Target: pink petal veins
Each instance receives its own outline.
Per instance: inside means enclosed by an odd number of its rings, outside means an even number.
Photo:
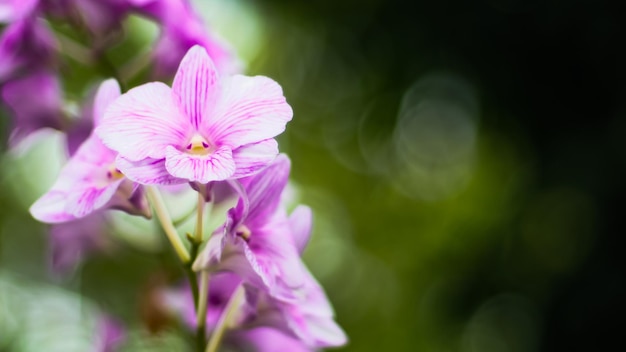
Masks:
[[[184,153],[172,147],[168,147],[166,153],[166,160],[165,165],[167,169],[173,176],[205,184],[211,181],[218,181],[225,180],[231,177],[235,171],[235,164],[233,160],[232,152],[226,147],[222,147],[207,155],[199,155]]]
[[[187,180],[172,176],[167,170],[165,166],[165,159],[152,159],[148,158],[141,161],[136,162],[125,159],[119,156],[116,160],[116,165],[123,174],[130,180],[141,184],[148,185],[158,184],[159,185],[171,185],[187,183]]]
[[[106,111],[100,126],[96,128],[96,133],[108,147],[118,152],[125,158],[131,161],[139,161],[146,158],[162,159],[165,155],[165,150],[169,145],[179,146],[184,143],[193,127],[185,117],[172,96],[171,89],[163,83],[153,82],[132,89],[114,101]]]
[[[275,139],[269,139],[256,143],[245,145],[233,150],[233,156],[236,166],[236,170],[232,177],[235,178],[240,178],[253,175],[259,172],[272,162],[278,154],[278,145]]]
[[[217,104],[211,114],[206,116],[201,131],[209,138],[220,145],[227,145],[234,149],[240,146],[272,138],[284,131],[286,123],[291,120],[293,113],[291,108],[286,101],[281,88],[275,81],[263,76],[248,77],[240,75],[236,75],[223,81],[223,91]]]
[[[208,109],[212,109],[220,91],[219,78],[217,71],[212,61],[203,47],[195,45],[186,53],[181,62],[173,82],[172,89],[182,108],[190,122],[197,130],[202,123],[204,115]]]

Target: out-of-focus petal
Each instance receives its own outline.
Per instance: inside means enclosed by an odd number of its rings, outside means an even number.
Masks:
[[[186,179],[193,182],[196,181],[204,184],[213,181],[219,181],[227,179],[231,177],[235,171],[235,165],[232,154],[229,148],[221,147],[207,155],[195,155],[184,153],[171,146],[167,148],[165,165],[167,169],[173,176]]]
[[[223,92],[213,111],[204,121],[205,131],[203,131],[212,141],[223,145],[227,145],[234,149],[240,146],[272,138],[284,131],[287,122],[291,120],[293,113],[291,108],[284,98],[281,86],[271,79],[263,76],[248,77],[240,75],[236,75],[228,79],[223,79]]]
[[[191,125],[181,112],[172,94],[172,90],[164,84],[159,82],[152,82],[132,89],[118,98],[107,108],[102,121],[96,129],[96,133],[108,147],[118,152],[124,158],[133,161],[139,161],[146,158],[160,159],[165,157],[165,150],[168,145],[180,145],[186,141]]]
[[[188,182],[187,180],[178,178],[171,175],[167,170],[165,166],[165,159],[154,159],[148,158],[137,162],[128,160],[122,157],[118,157],[116,160],[116,166],[128,179],[141,184],[148,185],[158,184],[159,185],[171,185],[180,184]]]
[[[191,123],[197,130],[202,123],[203,117],[207,109],[212,109],[219,93],[219,77],[212,61],[204,48],[196,45],[186,53],[181,62],[173,82],[172,90],[179,100],[182,109],[190,120]]]
[[[118,82],[114,79],[109,79],[103,82],[102,82],[97,91],[94,99],[93,108],[93,115],[94,125],[97,126],[99,125],[102,118],[107,107],[117,98],[121,95],[121,91]]]
[[[238,148],[233,151],[233,156],[236,166],[236,170],[232,177],[235,178],[242,178],[256,174],[272,162],[278,154],[278,145],[275,139],[272,138],[256,143],[245,145]]]
[[[106,315],[100,317],[96,326],[96,331],[93,352],[113,352],[118,351],[121,345],[124,341],[126,337],[126,333],[121,323]]]
[[[0,23],[10,23],[24,18],[32,13],[39,1],[40,0],[0,0]]]
[[[69,274],[87,255],[99,251],[106,250],[109,246],[106,229],[106,218],[103,212],[95,212],[83,218],[59,224],[55,224],[51,226],[50,231],[49,249],[51,262],[52,273],[64,275]]]
[[[299,340],[285,334],[275,329],[267,327],[260,327],[239,333],[234,336],[238,342],[246,345],[256,352],[282,352],[286,351],[295,352],[305,352],[312,351]]]
[[[30,212],[33,217],[41,222],[50,223],[60,223],[76,219],[73,215],[66,211],[65,204],[67,193],[60,191],[52,191],[47,193],[36,201],[30,208]]]
[[[297,248],[300,254],[303,252],[310,238],[311,231],[312,225],[312,212],[310,207],[303,205],[298,205],[292,212],[289,218],[289,223],[294,240]]]
[[[58,78],[54,73],[46,71],[36,71],[29,75],[6,83],[1,89],[2,99],[6,105],[10,108],[13,116],[13,130],[10,137],[10,144],[14,146],[30,134],[42,128],[48,128],[61,129],[63,125],[62,120],[62,92]],[[37,98],[33,99],[33,92],[37,92]]]

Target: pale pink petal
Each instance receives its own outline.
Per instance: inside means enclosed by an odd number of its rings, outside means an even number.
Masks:
[[[267,77],[261,76],[249,77],[241,75],[236,75],[223,82],[223,91],[215,108],[209,115],[205,117],[202,131],[215,143],[222,145],[227,145],[234,149],[240,146],[272,138],[284,131],[286,123],[291,120],[293,113],[283,94],[282,89],[279,84]]]
[[[109,79],[101,83],[96,94],[94,99],[93,116],[94,122],[94,126],[98,126],[100,122],[104,115],[105,109],[117,98],[121,95],[121,91],[118,82],[114,79]]]
[[[115,163],[116,167],[130,180],[141,184],[150,185],[156,184],[161,185],[172,185],[186,183],[189,181],[183,179],[177,178],[170,174],[165,167],[165,159],[152,159],[148,158],[137,162],[118,157]]]
[[[311,350],[299,340],[285,334],[272,328],[266,327],[260,327],[237,334],[238,340],[250,345],[251,350],[259,352],[282,352],[286,351],[295,352],[306,352]]]
[[[37,200],[30,208],[30,212],[33,217],[41,222],[50,223],[60,223],[76,219],[73,215],[69,213],[65,210],[65,206],[67,197],[67,193],[60,191],[50,191]]]
[[[96,129],[96,133],[108,147],[116,151],[125,158],[132,161],[139,161],[146,158],[160,159],[164,157],[166,147],[170,145],[178,146],[185,143],[192,128],[189,122],[184,116],[173,98],[171,89],[163,83],[153,82],[132,89],[115,100],[106,110],[100,125]]]
[[[250,176],[260,171],[272,162],[278,154],[278,145],[275,139],[269,139],[256,143],[245,145],[233,150],[233,158],[237,169],[231,178],[240,178]]]
[[[283,190],[287,184],[289,176],[291,163],[289,159],[285,154],[281,154],[266,168],[256,175],[246,178],[240,180],[246,191],[249,202],[249,207],[247,216],[244,222],[248,227],[253,228],[260,227],[269,222],[276,213],[280,202],[280,198]],[[240,205],[238,204],[238,211]]]
[[[89,187],[74,191],[71,191],[67,196],[67,201],[66,208],[67,212],[73,215],[77,218],[83,217],[97,209],[101,208],[112,198],[123,179],[119,179],[102,188],[94,187]]]
[[[203,47],[195,45],[186,53],[181,62],[173,82],[172,88],[173,92],[178,99],[183,110],[194,127],[197,129],[202,122],[206,110],[214,105],[219,91],[219,79],[217,71],[211,59]]]
[[[173,176],[185,179],[192,182],[207,183],[211,181],[219,181],[227,179],[231,177],[235,171],[235,164],[230,149],[226,147],[221,147],[210,154],[206,155],[195,155],[184,153],[172,147],[168,147],[166,153],[166,160],[165,165],[167,169]]]
[[[289,223],[294,241],[299,252],[301,254],[308,243],[310,238],[312,223],[312,212],[310,207],[303,205],[298,205],[292,212],[289,218]]]

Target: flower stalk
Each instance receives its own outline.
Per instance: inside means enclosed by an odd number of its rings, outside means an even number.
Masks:
[[[170,215],[166,208],[161,195],[157,188],[153,186],[146,186],[146,193],[149,200],[154,209],[158,219],[161,225],[180,260],[185,264],[191,263],[191,258],[189,253],[180,238],[176,230],[173,225]]]
[[[224,333],[234,318],[238,308],[245,298],[244,293],[245,293],[243,285],[239,285],[231,297],[224,311],[220,317],[207,346],[205,352],[216,352],[222,340]]]
[[[208,305],[208,295],[210,274],[206,271],[202,271],[200,275],[200,283],[198,299],[197,304],[197,328],[196,335],[198,343],[198,350],[201,352],[206,342],[206,338],[205,334],[206,328],[206,321]]]

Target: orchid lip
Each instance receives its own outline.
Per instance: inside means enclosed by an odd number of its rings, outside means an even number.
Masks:
[[[198,134],[195,134],[189,141],[185,149],[188,154],[199,155],[207,155],[211,153],[214,149],[208,141]]]

